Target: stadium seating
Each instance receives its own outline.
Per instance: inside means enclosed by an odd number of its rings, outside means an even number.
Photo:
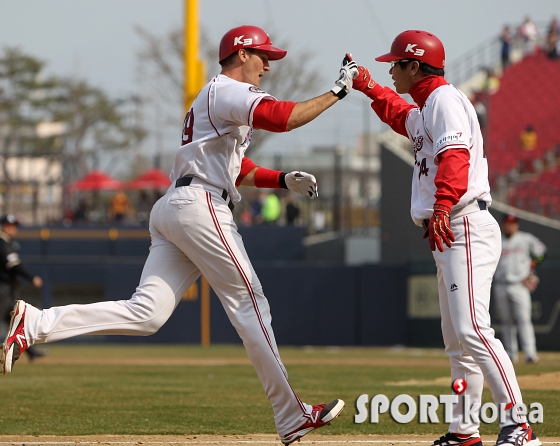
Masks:
[[[526,58],[511,66],[501,75],[499,89],[488,97],[488,108],[489,124],[486,142],[491,178],[506,174],[509,170],[519,168],[523,172],[536,174],[533,160],[542,158],[546,152],[560,143],[560,133],[558,129],[560,121],[560,61],[550,60],[540,53]],[[537,132],[538,142],[536,149],[530,152],[523,152],[519,146],[519,136],[527,125],[532,125]]]
[[[479,97],[487,96],[488,126],[485,132],[485,149],[488,157],[491,186],[496,189],[500,177],[509,179],[505,196],[508,203],[513,206],[554,218],[560,218],[560,87],[560,61],[548,59],[544,54],[537,54],[525,58],[507,68],[499,79],[499,87],[492,93],[479,92]],[[537,132],[537,148],[528,152],[521,149],[519,143],[520,134],[530,124]]]
[[[510,185],[507,195],[507,201],[512,206],[554,218],[560,218],[560,166],[553,169],[544,171],[534,179],[528,179],[515,184]]]

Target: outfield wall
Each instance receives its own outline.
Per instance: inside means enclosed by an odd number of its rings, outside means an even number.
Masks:
[[[275,262],[274,265],[256,262],[254,266],[270,303],[277,342],[284,345],[394,345],[407,343],[406,298],[406,286],[407,268],[371,266],[355,267],[325,266],[309,266],[300,261],[293,264]],[[101,300],[128,299],[135,290],[143,265],[120,262],[117,258],[102,264],[75,260],[71,264],[60,260],[43,264],[27,262],[29,268],[43,277],[45,286],[39,291],[27,286],[22,291],[26,300],[42,307],[75,303],[89,303]],[[201,338],[201,288],[199,280],[191,292],[187,292],[167,324],[155,335],[148,337],[103,337],[104,341],[127,342],[200,343]],[[210,312],[211,341],[218,343],[239,343],[239,337],[229,322],[217,296],[212,291]]]
[[[442,347],[434,262],[384,266],[378,265],[352,266],[308,264],[302,261],[255,262],[254,266],[271,306],[276,339],[279,345],[387,345],[429,346]],[[25,259],[29,269],[44,278],[44,289],[37,290],[28,285],[22,288],[23,297],[30,302],[43,307],[108,300],[128,299],[135,290],[142,270],[144,257],[96,257],[31,256]],[[168,322],[158,333],[149,337],[83,337],[76,340],[80,342],[201,343],[201,287],[199,281],[185,296]],[[557,289],[559,270],[557,265],[545,262],[539,269],[541,283],[534,295],[533,316],[539,350],[560,350],[560,302]],[[210,340],[214,343],[240,343],[239,338],[230,324],[217,296],[211,293],[210,322]]]

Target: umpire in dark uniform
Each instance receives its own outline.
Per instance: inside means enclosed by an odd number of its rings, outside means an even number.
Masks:
[[[10,313],[15,305],[16,295],[19,285],[19,279],[22,278],[30,282],[37,288],[41,288],[43,284],[41,277],[37,276],[32,276],[22,264],[19,256],[17,252],[17,245],[14,239],[18,232],[19,223],[16,217],[12,214],[7,214],[0,218],[0,320],[9,324],[11,317]],[[46,351],[32,347],[26,351],[31,360],[46,354]]]

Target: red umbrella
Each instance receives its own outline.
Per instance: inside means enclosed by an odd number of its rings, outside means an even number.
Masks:
[[[90,191],[113,190],[118,189],[122,187],[122,182],[109,176],[109,175],[100,170],[93,170],[79,180],[69,185],[70,189],[82,191]]]
[[[140,190],[151,189],[158,189],[167,188],[170,186],[171,182],[169,178],[165,173],[160,170],[156,168],[151,168],[145,172],[135,179],[125,184],[124,187],[126,189],[136,189]]]

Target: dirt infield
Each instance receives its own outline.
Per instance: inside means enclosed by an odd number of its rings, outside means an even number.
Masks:
[[[252,445],[256,446],[263,445],[273,445],[282,446],[277,435],[265,435],[253,434],[249,435],[187,435],[181,436],[167,435],[107,435],[63,437],[55,436],[0,436],[0,445],[21,446],[42,445],[46,446],[81,445],[85,446],[94,445],[128,446],[133,445],[151,446],[192,445],[217,446]],[[339,436],[314,434],[306,437],[300,442],[294,445],[303,445],[310,444],[330,446],[343,445],[396,445],[401,446],[431,444],[434,439],[434,435],[393,435],[389,436],[373,435]],[[548,445],[560,444],[560,437],[541,438],[542,443]],[[495,444],[496,437],[483,437],[483,441],[487,444]]]

